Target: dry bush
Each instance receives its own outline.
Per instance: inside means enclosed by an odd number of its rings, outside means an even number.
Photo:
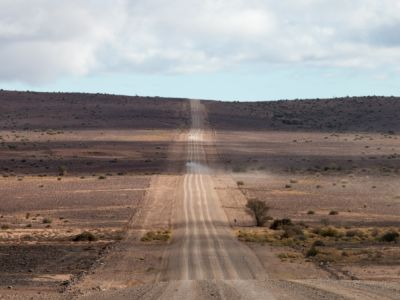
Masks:
[[[246,206],[248,209],[253,215],[256,221],[256,225],[258,226],[262,226],[267,222],[269,218],[267,214],[269,210],[269,208],[265,203],[265,202],[255,199],[250,199],[252,200],[248,200]]]
[[[316,246],[311,246],[311,247],[306,253],[306,257],[314,257],[314,256],[318,255],[319,251],[314,247]]]
[[[98,239],[97,236],[90,232],[86,231],[83,232],[75,236],[72,240],[76,242],[81,241],[96,241]]]
[[[42,221],[43,224],[51,224],[52,223],[52,219],[48,218],[44,218]]]
[[[291,219],[285,218],[283,219],[278,219],[274,220],[270,227],[270,229],[276,230],[281,229],[282,229],[287,226],[292,226],[294,225]]]
[[[384,242],[397,242],[397,241],[399,238],[399,233],[394,231],[388,231],[380,237],[380,240]]]
[[[306,240],[306,236],[305,236],[301,226],[295,225],[291,225],[289,226],[283,226],[283,232],[281,236],[282,239],[287,238],[295,238],[301,240]]]

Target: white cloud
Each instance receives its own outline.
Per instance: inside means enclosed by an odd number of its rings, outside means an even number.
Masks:
[[[396,0],[180,0],[149,0],[145,1],[113,0],[1,0],[0,5],[0,80],[14,80],[37,83],[48,81],[67,75],[83,75],[103,71],[122,72],[180,73],[209,72],[239,68],[250,65],[259,66],[274,64],[302,64],[326,67],[379,68],[399,68],[400,54],[400,3]]]

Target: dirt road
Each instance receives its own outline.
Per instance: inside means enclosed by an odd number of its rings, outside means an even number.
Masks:
[[[172,218],[173,240],[164,253],[162,267],[154,283],[141,285],[114,291],[108,291],[89,296],[84,299],[274,299],[399,299],[400,287],[396,284],[368,283],[352,281],[314,280],[299,280],[295,281],[277,280],[268,277],[268,272],[251,249],[244,244],[239,242],[233,234],[232,230],[215,188],[215,177],[207,161],[206,149],[209,145],[205,137],[204,122],[207,114],[199,101],[191,101],[192,121],[192,127],[188,136],[187,171],[178,182],[178,187],[181,191],[174,203]]]
[[[227,219],[214,188],[212,172],[207,165],[206,155],[203,143],[203,127],[204,113],[199,102],[192,101],[192,128],[189,134],[189,139],[187,171],[183,179],[183,195],[181,203],[176,208],[173,224],[174,232],[174,242],[168,250],[165,259],[166,263],[165,269],[160,275],[160,281],[175,280],[201,280],[224,279],[230,280],[247,279],[265,279],[265,274],[256,256],[244,245],[238,242],[233,235]]]

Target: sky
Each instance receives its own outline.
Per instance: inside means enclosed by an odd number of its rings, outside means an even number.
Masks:
[[[377,95],[399,95],[400,81],[400,1],[394,0],[162,0],[0,0],[0,88],[10,90],[85,92],[227,100],[262,100]]]

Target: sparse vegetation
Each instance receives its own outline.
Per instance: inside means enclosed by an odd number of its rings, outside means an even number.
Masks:
[[[350,237],[351,238],[353,237],[364,238],[365,235],[361,230],[355,229],[351,230],[348,230],[346,233],[346,237]]]
[[[264,232],[260,231],[241,230],[239,231],[238,232],[238,239],[245,242],[260,243],[265,243],[269,241],[268,235]]]
[[[350,269],[352,263],[357,263],[367,274],[372,263],[381,269],[398,267],[399,231],[395,214],[399,202],[398,177],[400,170],[398,149],[400,137],[393,132],[400,132],[398,118],[400,101],[374,97],[370,98],[328,99],[319,101],[285,101],[262,103],[235,103],[238,109],[230,111],[232,104],[202,102],[211,107],[208,111],[210,126],[216,133],[218,156],[228,169],[237,172],[249,172],[247,177],[235,173],[236,188],[233,192],[242,194],[249,199],[267,200],[266,204],[274,207],[268,212],[277,219],[269,226],[240,230],[237,235],[241,241],[279,246],[278,257],[283,260],[295,259],[290,251],[314,261],[333,270],[337,261]],[[163,172],[169,144],[163,142],[170,126],[175,128],[172,116],[184,117],[184,113],[175,106],[160,119],[161,101],[147,99],[139,103],[136,99],[97,95],[52,95],[53,99],[48,102],[48,95],[39,94],[26,101],[26,96],[6,92],[2,97],[7,103],[2,110],[0,148],[4,152],[0,174],[5,192],[2,198],[3,229],[13,229],[1,232],[2,242],[11,241],[18,247],[39,242],[39,249],[48,249],[46,245],[54,241],[61,247],[72,247],[65,239],[83,241],[72,246],[74,254],[65,256],[69,251],[46,251],[49,264],[45,260],[37,265],[50,274],[59,274],[50,267],[55,265],[52,258],[60,252],[66,262],[70,259],[80,272],[86,269],[84,261],[94,262],[105,244],[123,238],[120,227],[136,209],[134,205],[144,203],[140,197],[148,191],[147,175]],[[144,234],[142,241],[165,240],[165,235],[152,232]],[[248,222],[230,214],[228,220],[238,219],[234,227],[239,229]],[[151,108],[146,106],[153,101],[157,103],[157,119],[154,123]],[[154,131],[157,141],[148,136],[152,123],[163,129]],[[180,123],[180,132],[184,134],[191,123],[187,117],[184,124]],[[91,232],[76,231],[83,223],[95,229]],[[53,217],[52,230],[45,230],[51,223],[42,222],[44,216]],[[220,199],[227,202],[227,213],[236,212],[237,206],[230,206],[229,199]],[[142,269],[157,273],[158,267],[144,265]],[[141,186],[133,185],[136,174],[140,174]],[[138,128],[140,132],[138,138],[132,139],[131,132]],[[72,274],[78,274],[72,266],[62,268]],[[23,256],[23,262],[31,265],[31,256]],[[15,259],[15,263],[26,276],[24,266]],[[188,101],[179,101],[179,107],[188,106]],[[137,257],[143,258],[148,263],[146,254],[138,253]],[[220,193],[220,181],[216,186],[216,192]],[[139,104],[145,106],[143,116]],[[96,239],[102,242],[85,244]],[[19,101],[9,101],[18,95]],[[212,109],[220,104],[224,109]],[[173,167],[180,167],[177,159]],[[260,245],[249,245],[260,250]],[[127,174],[126,179],[117,176]],[[26,190],[33,187],[32,194]],[[107,216],[109,206],[112,214]],[[59,165],[66,165],[65,171]],[[3,256],[12,261],[13,257]]]

